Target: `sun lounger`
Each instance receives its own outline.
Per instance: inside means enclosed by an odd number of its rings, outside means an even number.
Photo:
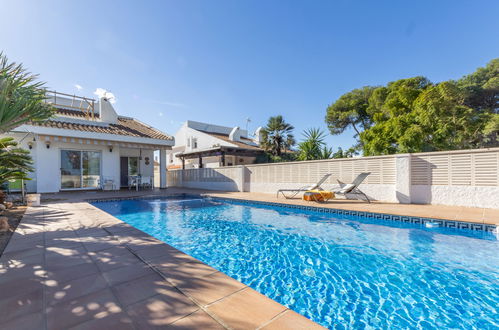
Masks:
[[[299,194],[301,192],[305,192],[311,190],[321,190],[320,186],[332,175],[330,174],[326,174],[315,184],[310,186],[306,186],[296,189],[279,189],[277,192],[277,198],[279,197],[279,193],[280,193],[287,199],[292,198]]]
[[[358,195],[363,195],[368,202],[370,203],[370,201],[367,195],[358,188],[361,183],[372,173],[368,172],[365,172],[360,174],[359,174],[351,184],[346,184],[341,187],[338,189],[332,191],[337,195],[342,195],[346,196],[347,194]],[[342,184],[341,181],[340,184]]]

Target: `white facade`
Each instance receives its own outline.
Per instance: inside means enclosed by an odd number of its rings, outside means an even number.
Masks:
[[[258,147],[259,143],[259,137],[249,137],[247,130],[243,130],[238,127],[230,127],[215,125],[193,121],[186,121],[175,134],[175,145],[172,150],[167,153],[167,162],[169,168],[181,168],[182,164],[181,160],[177,155],[184,153],[206,150],[216,147],[222,146],[231,147],[244,147],[244,145],[251,147]],[[255,157],[239,157],[227,155],[225,161],[227,166],[254,163]],[[202,158],[203,167],[210,168],[215,168],[220,167],[220,157],[216,156]],[[185,169],[200,167],[198,159],[185,159]]]
[[[23,125],[5,135],[13,137],[19,142],[21,147],[29,151],[34,162],[34,172],[30,173],[31,180],[26,182],[27,192],[50,193],[66,190],[100,189],[104,180],[113,181],[115,190],[123,186],[123,178],[125,171],[122,167],[123,159],[132,159],[138,176],[154,178],[154,151],[158,150],[164,154],[174,143],[173,137],[170,140],[110,133],[114,129],[112,124],[119,124],[119,117],[110,103],[105,99],[101,99],[97,104],[99,118],[86,118],[80,114],[73,116],[58,111],[55,117],[50,119],[51,125]],[[101,132],[81,130],[73,126],[69,128],[57,123],[79,124],[107,128],[108,132]],[[63,158],[69,154],[74,156],[69,163],[76,168],[65,172]],[[162,177],[160,186],[166,188],[166,160],[163,160],[164,173],[159,172]],[[134,120],[134,125],[141,125],[148,130],[153,128]],[[59,98],[57,104],[66,103],[70,101]],[[79,161],[81,167],[77,169]],[[128,162],[126,172],[129,167]]]

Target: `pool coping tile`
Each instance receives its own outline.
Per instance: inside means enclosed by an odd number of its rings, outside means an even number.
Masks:
[[[499,233],[499,225],[492,220],[481,217],[481,222],[471,220],[467,221],[442,218],[443,217],[435,217],[393,214],[382,212],[367,211],[339,208],[334,208],[331,204],[306,205],[300,204],[301,200],[286,199],[285,201],[267,201],[236,196],[227,197],[223,196],[216,192],[206,192],[202,193],[177,193],[165,196],[151,195],[153,196],[142,196],[120,197],[93,199],[87,199],[87,203],[94,203],[125,200],[150,199],[166,198],[171,199],[184,197],[201,198],[208,198],[214,200],[221,200],[227,202],[245,203],[305,210],[338,215],[348,215],[361,216],[370,218],[410,223],[424,225],[427,223],[436,223],[442,227],[464,229],[476,231],[478,230],[490,232]],[[487,209],[483,209],[483,213],[499,214],[499,210]],[[351,206],[355,208],[356,204]]]

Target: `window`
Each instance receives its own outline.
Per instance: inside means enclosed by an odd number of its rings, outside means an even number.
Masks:
[[[99,182],[101,170],[101,151],[87,151],[65,150],[61,150],[61,188],[64,189],[87,188],[96,188],[99,186]]]
[[[138,172],[139,158],[137,157],[128,157],[128,175],[131,176],[135,176],[139,174]]]
[[[192,141],[193,147],[193,149],[196,149],[198,147],[197,142],[197,138],[193,138],[193,143]]]

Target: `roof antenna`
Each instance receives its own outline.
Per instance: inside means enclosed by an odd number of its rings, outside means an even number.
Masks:
[[[248,116],[246,119],[246,131],[248,131],[249,124],[251,121],[251,120]]]

